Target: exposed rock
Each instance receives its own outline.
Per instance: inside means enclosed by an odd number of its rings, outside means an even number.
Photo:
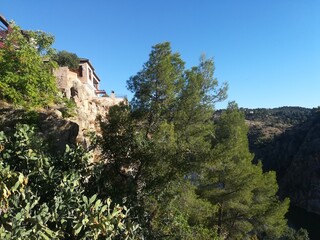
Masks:
[[[70,117],[69,120],[77,123],[79,127],[79,132],[77,138],[77,142],[82,144],[86,146],[90,140],[86,135],[90,132],[95,132],[98,136],[100,133],[100,127],[97,118],[104,118],[108,112],[110,107],[119,103],[125,101],[125,98],[120,98],[115,96],[114,92],[109,96],[100,97],[95,93],[98,89],[98,85],[94,86],[92,80],[86,72],[80,76],[77,72],[73,72],[68,69],[68,67],[60,67],[54,70],[54,74],[56,78],[58,88],[62,91],[66,98],[70,99],[75,102],[76,108],[76,112],[73,117]],[[83,65],[82,69],[86,70],[89,65]]]
[[[307,210],[315,213],[320,214],[320,114],[308,122],[294,129],[289,139],[285,133],[282,140],[286,145],[287,149],[280,148],[279,151],[286,151],[287,154],[284,154],[283,159],[288,166],[286,168],[279,177],[280,196],[289,196],[294,204]]]
[[[57,118],[62,118],[63,115],[62,112],[56,109],[53,109],[50,113],[56,117]]]
[[[76,139],[78,135],[79,131],[79,127],[77,123],[67,120],[61,118],[58,110],[44,110],[37,112],[28,112],[23,109],[17,109],[12,106],[8,104],[0,109],[0,130],[7,131],[13,131],[17,123],[26,124],[31,124],[35,126],[37,130],[48,141],[54,151],[64,151],[66,144],[71,145],[76,144]]]
[[[42,115],[39,122],[39,127],[40,131],[44,134],[49,141],[51,145],[53,148],[58,150],[59,151],[63,151],[65,148],[66,144],[70,145],[74,145],[76,142],[77,137],[79,133],[79,126],[77,123],[60,118],[56,116],[49,116],[45,114],[42,114]]]
[[[57,151],[63,151],[66,145],[82,144],[85,148],[90,146],[90,133],[92,132],[97,135],[101,135],[100,125],[98,119],[104,119],[106,116],[110,107],[123,101],[123,98],[109,97],[94,97],[87,95],[85,88],[80,86],[77,90],[78,95],[73,98],[76,106],[74,116],[73,116],[64,120],[62,112],[58,110],[60,106],[56,106],[52,109],[47,110],[43,109],[36,112],[28,112],[23,109],[18,109],[4,102],[0,102],[0,130],[4,130],[9,131],[13,129],[17,123],[24,123],[36,125],[38,129],[49,142],[53,149]],[[100,151],[98,148],[92,153],[94,161],[98,160],[100,155]]]

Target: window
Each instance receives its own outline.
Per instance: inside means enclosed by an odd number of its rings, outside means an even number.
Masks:
[[[78,73],[79,77],[83,77],[83,68],[80,64],[78,71]]]
[[[96,90],[97,89],[98,91],[98,82],[96,78],[93,78],[93,84]]]
[[[92,80],[92,71],[93,70],[89,69],[89,79]]]

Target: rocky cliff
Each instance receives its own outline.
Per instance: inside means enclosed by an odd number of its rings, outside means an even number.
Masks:
[[[66,144],[72,145],[76,143],[79,131],[79,125],[72,121],[64,119],[60,116],[61,112],[53,109],[49,110],[30,111],[20,108],[16,108],[11,105],[4,102],[0,102],[0,131],[11,132],[9,131],[14,131],[16,124],[30,124],[36,127],[38,132],[45,137],[48,141],[52,150],[57,151],[63,151]]]
[[[123,98],[116,97],[113,91],[110,96],[104,96],[102,97],[95,94],[95,90],[87,81],[82,82],[79,78],[78,73],[70,71],[68,67],[60,67],[54,70],[54,74],[56,78],[56,82],[58,87],[67,99],[69,99],[74,102],[75,107],[73,116],[67,119],[79,125],[79,131],[76,139],[78,143],[82,144],[87,145],[88,141],[87,133],[93,132],[99,135],[100,133],[100,128],[99,121],[96,119],[101,117],[104,118],[108,112],[110,107],[126,100]]]
[[[259,116],[254,116],[254,110],[250,110],[250,114],[246,114],[247,121],[250,127],[249,138],[251,151],[255,154],[255,161],[261,160],[265,170],[276,170],[279,186],[279,193],[280,197],[289,196],[293,205],[301,207],[308,211],[320,214],[320,112],[315,109],[301,109],[286,108],[281,110],[277,109],[277,114],[269,110],[267,115]]]
[[[55,106],[50,109],[43,109],[31,112],[21,108],[16,108],[11,105],[4,102],[0,102],[0,131],[12,131],[17,123],[24,123],[36,126],[38,132],[39,132],[49,141],[51,148],[57,151],[64,151],[66,144],[72,145],[76,144],[80,144],[87,148],[90,144],[90,133],[92,132],[97,135],[101,133],[98,118],[104,119],[107,114],[110,107],[123,101],[125,99],[113,97],[86,97],[85,90],[78,88],[77,91],[77,95],[70,100],[74,102],[73,112],[72,116],[63,118],[63,112],[64,106]],[[97,160],[101,152],[97,149],[92,153],[93,157],[93,160]]]

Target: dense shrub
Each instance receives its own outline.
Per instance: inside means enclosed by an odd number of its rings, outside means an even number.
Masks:
[[[18,125],[14,134],[8,136],[0,131],[0,239],[101,239],[111,239],[117,238],[126,239],[136,239],[138,226],[131,223],[128,218],[128,208],[113,203],[109,198],[102,199],[94,195],[85,195],[86,187],[86,179],[90,178],[90,172],[88,164],[88,154],[80,147],[71,148],[67,146],[66,151],[60,156],[48,155],[45,142],[35,133],[33,128],[26,125]]]
[[[55,79],[51,71],[56,65],[54,62],[50,61],[49,55],[43,55],[40,53],[48,53],[52,51],[44,51],[43,48],[47,46],[52,39],[43,37],[46,35],[33,34],[30,31],[29,35],[39,39],[40,44],[36,44],[23,34],[18,26],[13,26],[4,43],[4,47],[0,49],[0,98],[16,105],[19,105],[30,108],[39,107],[43,107],[51,104],[56,101],[58,91],[56,86]],[[44,41],[40,42],[40,37]]]

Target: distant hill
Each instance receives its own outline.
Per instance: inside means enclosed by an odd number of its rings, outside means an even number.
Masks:
[[[293,205],[301,207],[308,211],[320,214],[320,111],[317,109],[311,109],[296,107],[284,107],[273,109],[242,109],[250,129],[248,134],[250,149],[255,155],[254,161],[262,160],[264,170],[276,170],[279,186],[279,195],[282,197],[289,196]]]
[[[279,108],[267,109],[263,108],[253,109],[247,109],[243,108],[241,109],[244,113],[248,124],[250,128],[249,131],[249,141],[253,148],[257,147],[259,144],[263,144],[271,140],[276,136],[281,134],[287,130],[308,120],[315,110],[306,108],[298,107],[281,107]]]

